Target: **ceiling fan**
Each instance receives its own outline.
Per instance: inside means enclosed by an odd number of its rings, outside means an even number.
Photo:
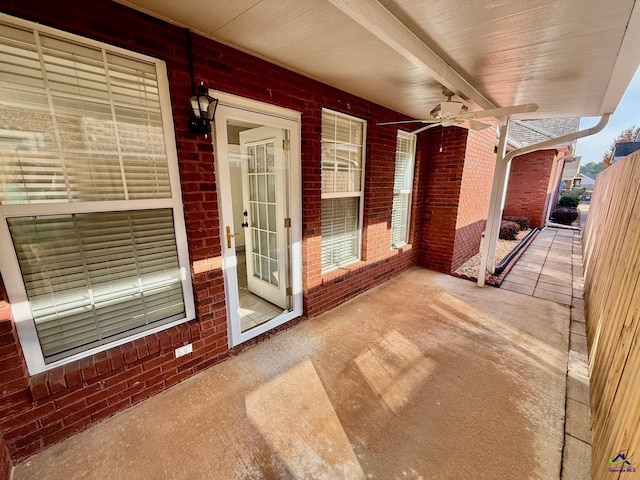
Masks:
[[[505,116],[509,116],[513,114],[535,112],[539,107],[535,104],[528,104],[470,112],[468,111],[468,107],[461,102],[451,100],[455,93],[445,87],[442,87],[442,93],[447,98],[447,102],[442,102],[434,107],[430,112],[430,118],[426,119],[385,122],[379,123],[376,125],[391,125],[413,123],[428,124],[410,133],[417,134],[427,129],[439,126],[447,127],[452,126],[460,126],[475,130],[481,130],[489,127],[491,125],[474,119],[481,118]]]

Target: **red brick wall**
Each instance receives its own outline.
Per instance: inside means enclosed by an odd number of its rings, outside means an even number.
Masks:
[[[10,456],[8,447],[1,435],[0,438],[0,479],[5,480],[10,478],[12,466],[11,458]]]
[[[461,187],[462,183],[468,130],[456,127],[443,128],[436,127],[421,134],[420,143],[426,146],[427,158],[421,173],[423,187],[426,191],[421,222],[420,264],[424,267],[446,273],[450,273],[456,238],[456,228]]]
[[[92,424],[144,399],[245,348],[247,344],[233,351],[228,350],[223,278],[219,260],[221,253],[214,158],[210,141],[190,134],[186,129],[190,111],[186,101],[191,94],[185,31],[107,0],[93,1],[90,8],[79,2],[50,2],[42,0],[19,2],[0,0],[2,11],[163,59],[167,62],[174,119],[190,258],[194,266],[191,273],[196,302],[196,320],[181,325],[33,377],[26,375],[23,357],[13,324],[6,313],[1,319],[0,342],[2,368],[0,376],[0,430],[15,462]],[[391,111],[210,40],[193,35],[195,77],[209,87],[302,111],[303,249],[303,284],[306,317],[313,316],[333,307],[415,265],[420,227],[419,215],[424,197],[420,192],[413,196],[414,206],[410,245],[398,250],[390,250],[390,229],[393,174],[396,131],[393,127],[377,127],[376,122],[403,117]],[[320,272],[321,195],[320,186],[320,144],[322,107],[332,108],[368,120],[364,225],[362,262],[326,275]],[[176,360],[173,354],[174,348],[193,342],[193,353]],[[272,332],[248,343],[253,344],[269,337]],[[454,214],[453,209],[443,209],[442,215]]]
[[[15,393],[19,396],[24,392],[27,385],[26,370],[23,359],[19,351],[20,346],[16,343],[15,328],[11,318],[9,305],[3,300],[6,295],[0,281],[0,413],[0,423],[8,418],[4,415],[11,415],[11,411],[6,411],[5,407],[11,406],[16,400]],[[0,425],[0,480],[10,479],[12,462],[8,445],[3,434],[3,429]]]
[[[456,127],[429,129],[420,141],[426,143],[427,159],[421,173],[423,178],[424,204],[421,228],[420,264],[428,268],[447,273],[451,272],[469,258],[478,252],[482,233],[485,225],[495,161],[495,129],[491,128],[480,131],[471,131]]]
[[[480,131],[469,130],[466,151],[466,155],[461,186],[453,255],[451,265],[451,271],[455,270],[471,257],[478,253],[483,232],[485,228],[490,198],[496,155],[494,149],[496,145],[496,139],[495,128],[488,128]]]
[[[533,152],[516,157],[512,160],[504,211],[503,216],[522,216],[531,217],[531,227],[540,227],[544,226],[546,211],[549,199],[554,188],[553,180],[557,162],[556,160],[557,149]]]
[[[4,300],[5,294],[3,285],[0,289],[0,440],[0,460],[3,466],[0,471],[5,469],[5,453],[10,447],[10,441],[7,436],[12,421],[21,410],[21,405],[26,405],[30,400],[28,393],[28,375],[17,336],[9,304]],[[0,479],[7,478],[0,475]]]

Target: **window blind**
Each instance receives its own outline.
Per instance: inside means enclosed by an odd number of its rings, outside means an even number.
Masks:
[[[182,272],[188,267],[184,229],[174,228],[183,223],[180,190],[171,188],[171,175],[177,175],[175,154],[167,142],[164,117],[171,114],[166,96],[167,79],[160,61],[45,28],[26,22],[16,25],[0,22],[0,214],[9,229],[0,229],[2,243],[15,253],[16,263],[1,262],[5,279],[10,278],[9,296],[28,300],[30,316],[16,323],[39,337],[40,350],[27,352],[30,372],[42,371],[45,365],[172,322],[195,317],[189,279]],[[27,315],[22,308],[17,315]]]
[[[8,204],[121,200],[170,197],[168,162],[165,148],[155,64],[125,58],[100,49],[0,24],[0,114],[3,129],[0,133],[4,144],[0,154],[0,185],[2,189],[1,203]],[[25,147],[24,137],[31,138],[29,148]]]
[[[359,223],[359,198],[354,196],[349,198],[322,199],[322,243],[321,252],[323,269],[351,262],[359,257],[360,228]]]
[[[408,242],[410,213],[411,198],[413,183],[413,177],[415,150],[415,137],[412,135],[399,130],[397,137],[394,177],[394,194],[392,208],[391,231],[391,244],[394,249]]]
[[[162,320],[166,322],[185,314],[172,213],[171,209],[9,218],[8,222],[44,356],[48,359],[91,343],[109,341],[115,336]]]
[[[351,193],[360,194],[362,187],[363,137],[363,121],[331,112],[323,112],[322,136],[322,194],[337,193]]]
[[[363,194],[364,136],[364,124],[362,120],[335,112],[324,110],[322,122],[322,232],[321,263],[323,272],[357,260],[360,256],[361,232],[361,218],[360,213]]]

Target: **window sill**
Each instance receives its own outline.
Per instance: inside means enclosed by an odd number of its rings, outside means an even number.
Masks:
[[[322,283],[324,284],[335,280],[345,276],[352,272],[359,270],[367,266],[367,262],[360,260],[353,261],[354,262],[337,267],[331,270],[326,271],[321,273]]]
[[[391,247],[391,251],[397,253],[402,253],[409,250],[413,249],[412,244],[408,243],[403,243],[403,244],[396,246]]]

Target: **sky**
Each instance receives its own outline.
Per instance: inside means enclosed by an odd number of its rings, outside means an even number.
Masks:
[[[577,140],[576,155],[581,156],[581,165],[592,162],[598,163],[602,161],[603,154],[607,152],[611,144],[618,135],[624,130],[635,125],[640,125],[640,67],[636,72],[625,93],[617,107],[608,124],[602,131],[594,135]],[[582,117],[580,124],[580,129],[588,128],[596,124],[600,117]]]

